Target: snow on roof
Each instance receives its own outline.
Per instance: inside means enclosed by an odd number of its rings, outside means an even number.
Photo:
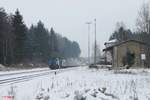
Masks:
[[[118,42],[117,44],[117,42],[113,44],[113,43],[108,44],[110,43],[106,44],[108,43],[104,44],[106,45],[106,48],[102,50],[105,51],[112,49],[113,47],[121,45],[128,42],[134,42],[146,45],[149,47],[150,47],[150,45],[142,41],[136,40],[131,40],[133,39],[125,41],[121,42]]]
[[[113,43],[117,42],[117,39],[112,39],[114,40],[110,40],[104,43]]]
[[[107,47],[105,48],[107,48],[112,46],[116,44],[118,42],[116,41],[118,40],[114,39],[112,40],[111,40],[107,42],[106,41],[104,45]]]

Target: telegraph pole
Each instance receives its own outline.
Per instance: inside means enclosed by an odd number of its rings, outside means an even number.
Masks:
[[[88,25],[88,63],[90,66],[90,26],[91,22],[87,22],[86,24]]]
[[[95,25],[95,41],[94,54],[94,63],[96,66],[96,55],[97,55],[96,51],[97,47],[96,38],[96,19],[94,19]]]

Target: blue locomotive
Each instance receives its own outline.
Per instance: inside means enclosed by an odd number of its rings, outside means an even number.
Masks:
[[[62,64],[62,60],[58,58],[50,58],[48,62],[49,68],[52,69],[57,69],[61,68]]]

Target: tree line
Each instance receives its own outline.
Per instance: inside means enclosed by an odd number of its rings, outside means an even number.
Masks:
[[[35,25],[30,25],[32,26],[28,28],[24,22],[23,19],[23,17],[18,9],[15,12],[15,14],[8,14],[6,13],[4,8],[0,8],[0,63],[5,65],[21,63],[26,62],[47,62],[49,58],[53,57],[66,58],[76,58],[80,56],[81,51],[79,45],[76,41],[71,41],[67,38],[62,36],[58,33],[55,32],[53,28],[52,27],[49,31],[46,27],[45,29],[44,22],[40,21]]]
[[[138,11],[138,15],[135,25],[136,25],[136,29],[133,33],[133,31],[130,30],[132,29],[127,29],[124,23],[122,22],[118,22],[116,26],[116,30],[112,33],[109,39],[110,40],[116,39],[119,43],[120,42],[132,39],[132,40],[136,40],[146,42],[144,43],[150,44],[150,7],[149,3],[144,3],[141,8],[139,12]]]

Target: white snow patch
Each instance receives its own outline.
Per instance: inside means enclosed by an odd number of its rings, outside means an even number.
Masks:
[[[35,98],[39,97],[44,98],[40,100],[149,100],[150,98],[150,70],[148,69],[137,69],[129,70],[129,71],[137,74],[133,74],[127,73],[129,74],[123,73],[119,73],[115,74],[113,70],[109,71],[106,69],[97,69],[99,70],[94,69],[90,69],[86,67],[80,67],[82,68],[78,68],[67,71],[62,71],[61,73],[57,73],[56,76],[54,73],[49,75],[40,77],[33,80],[22,83],[13,84],[15,93],[15,100],[38,100]],[[0,86],[0,97],[5,96],[3,95],[8,95],[8,92],[11,86]]]

